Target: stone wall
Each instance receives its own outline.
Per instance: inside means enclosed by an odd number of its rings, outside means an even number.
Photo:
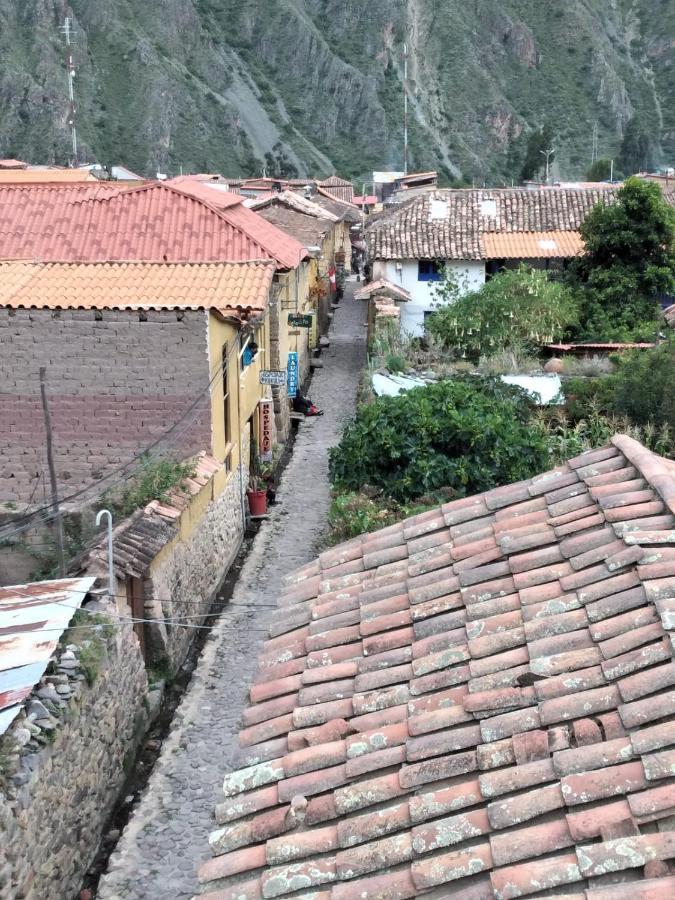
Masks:
[[[97,850],[101,834],[121,789],[138,743],[147,726],[147,679],[137,640],[129,626],[103,626],[68,630],[55,659],[20,715],[0,742],[0,899],[9,900],[70,900],[77,892]]]
[[[40,496],[39,485],[42,476],[48,486],[44,422],[40,395],[39,368],[46,367],[57,477],[62,497],[69,495],[131,459],[135,453],[149,445],[185,415],[189,428],[179,428],[166,442],[183,458],[211,445],[211,433],[206,315],[203,311],[161,312],[147,311],[142,321],[138,312],[78,310],[1,310],[0,320],[0,501],[26,503]],[[188,412],[197,398],[203,398],[194,411]]]
[[[197,497],[193,502],[197,509],[186,511],[183,516],[192,514],[195,521],[194,528],[186,539],[176,538],[159,555],[152,564],[144,585],[146,614],[148,618],[177,619],[188,624],[201,624],[200,616],[209,611],[219,586],[225,577],[241,546],[244,532],[241,502],[241,479],[238,469],[232,472],[221,494],[209,502],[205,510],[200,510]],[[195,632],[188,628],[159,623],[150,625],[146,629],[150,659],[165,659],[172,670],[179,668],[187,653]],[[248,481],[248,470],[243,469],[244,490]],[[248,445],[243,447],[244,459],[248,459]]]

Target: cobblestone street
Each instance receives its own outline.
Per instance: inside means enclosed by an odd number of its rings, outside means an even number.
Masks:
[[[349,281],[333,322],[330,347],[323,354],[324,368],[315,371],[309,394],[326,415],[301,423],[293,453],[278,490],[279,504],[272,508],[270,519],[263,523],[242,570],[231,601],[210,636],[142,798],[118,844],[96,895],[103,900],[183,900],[197,893],[196,869],[201,860],[208,858],[208,833],[216,827],[212,813],[220,798],[223,775],[235,765],[240,714],[246,704],[260,646],[284,575],[313,558],[326,530],[329,499],[326,450],[338,442],[344,421],[353,414],[359,373],[365,363],[365,304],[353,300],[354,282]]]

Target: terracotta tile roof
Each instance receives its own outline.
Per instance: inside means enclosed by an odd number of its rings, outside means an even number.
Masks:
[[[225,316],[238,316],[251,311],[261,311],[266,309],[275,269],[271,260],[247,263],[50,263],[0,262],[0,307],[62,309],[171,309],[175,308],[212,309]]]
[[[632,342],[627,343],[613,342],[596,343],[590,342],[582,343],[557,343],[545,345],[548,350],[564,352],[573,352],[606,351],[604,352],[638,349],[650,349],[657,345],[650,342]]]
[[[0,183],[28,184],[37,183],[83,183],[94,182],[98,180],[92,172],[80,169],[48,169],[12,168],[0,167]]]
[[[244,201],[244,205],[258,212],[266,207],[275,206],[285,206],[296,211],[315,218],[324,219],[334,222],[339,221],[339,217],[306,197],[292,191],[270,192],[261,196]]]
[[[665,309],[664,314],[667,324],[671,327],[675,327],[675,303]]]
[[[482,242],[485,259],[530,259],[553,258],[568,258],[580,255],[584,252],[584,243],[579,233],[575,231],[546,231],[548,232],[488,233],[482,235]]]
[[[614,203],[616,190],[547,188],[539,190],[520,189],[502,190],[440,190],[426,193],[369,221],[366,236],[371,259],[437,258],[450,259],[486,259],[485,235],[522,234],[530,232],[577,232],[586,215],[597,203]],[[675,206],[675,193],[665,194],[667,201]]]
[[[294,896],[301,888],[324,900],[431,896],[480,900],[564,894],[581,900],[673,896],[675,781],[675,463],[662,460],[628,437],[616,436],[610,445],[583,455],[544,475],[451,503],[331,549],[287,579],[243,717],[241,766],[225,776],[210,843],[213,856],[199,874],[209,898]]]
[[[307,214],[292,206],[281,203],[273,203],[265,205],[256,211],[257,215],[295,239],[301,247],[314,246],[320,247],[325,238],[335,227],[335,218],[318,217],[314,214]]]
[[[113,557],[115,571],[118,577],[123,579],[127,576],[144,578],[151,564],[160,551],[178,534],[178,521],[182,513],[189,505],[192,498],[206,486],[217,472],[223,470],[223,464],[205,452],[201,452],[194,461],[194,477],[184,479],[180,488],[171,491],[166,502],[154,501],[115,526],[113,534]],[[74,565],[78,571],[96,571],[104,574],[107,570],[107,537],[104,533],[92,548],[80,555]]]
[[[354,297],[356,300],[369,299],[372,295],[383,294],[395,298],[393,299],[407,301],[412,300],[412,295],[405,289],[385,279],[380,279],[361,288],[355,292]]]
[[[340,200],[353,203],[354,199],[354,191],[353,184],[349,181],[334,175],[327,179],[317,182],[317,187],[322,188],[330,194]]]
[[[79,609],[95,582],[95,578],[70,578],[4,587],[0,587],[0,735],[3,735],[20,710],[23,702],[30,694],[44,672],[63,632],[68,626],[75,611]]]
[[[0,159],[0,169],[26,169],[29,165],[23,161],[15,159]]]
[[[82,185],[0,186],[0,253],[4,259],[25,259],[45,261],[102,261],[135,260],[166,262],[239,261],[274,258],[284,268],[297,264],[298,254],[297,243],[238,203],[226,209],[191,194],[192,189],[156,182],[136,187],[121,187],[118,183],[96,182]],[[194,183],[197,190],[213,190]]]

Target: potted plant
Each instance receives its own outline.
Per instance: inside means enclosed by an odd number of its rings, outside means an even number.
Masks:
[[[249,476],[249,484],[247,493],[250,515],[254,517],[257,516],[265,515],[267,511],[267,480],[271,472],[270,466],[262,465],[256,452],[253,455],[253,462]]]

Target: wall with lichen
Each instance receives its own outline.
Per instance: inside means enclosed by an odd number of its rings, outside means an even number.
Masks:
[[[78,616],[89,627],[69,628],[45,675],[0,743],[0,899],[5,900],[69,900],[79,891],[82,881],[95,856],[101,835],[125,781],[127,772],[148,722],[148,695],[146,674],[138,643],[130,626],[90,625],[100,620]]]

